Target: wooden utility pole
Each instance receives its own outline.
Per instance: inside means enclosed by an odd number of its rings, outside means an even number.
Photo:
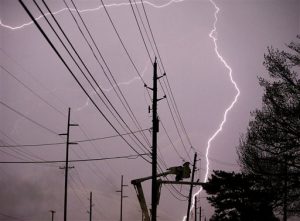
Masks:
[[[193,184],[191,184],[190,189],[188,202],[187,217],[186,221],[189,221],[190,212],[191,202],[192,196]],[[195,153],[194,158],[193,170],[192,172],[191,183],[195,182],[194,181],[194,175],[196,168],[197,153]]]
[[[89,217],[89,221],[92,221],[92,209],[93,205],[92,200],[92,192],[90,192],[90,196],[89,201],[90,199],[90,204]]]
[[[152,116],[152,120],[153,124],[152,133],[152,183],[151,204],[152,202],[151,219],[152,221],[156,221],[157,213],[157,194],[158,190],[157,177],[157,138],[158,128],[157,107],[157,82],[158,78],[157,73],[157,66],[156,57],[153,66],[153,95]]]
[[[287,193],[287,183],[288,179],[287,175],[288,171],[287,162],[287,156],[285,156],[284,159],[284,189],[283,206],[283,221],[287,221],[287,198],[288,200]]]
[[[52,210],[50,210],[51,214],[51,221],[54,221],[54,215],[56,211]]]
[[[73,126],[78,126],[78,124],[71,124],[70,121],[70,115],[71,110],[72,109],[68,108],[68,118],[67,133],[59,134],[60,135],[65,135],[67,137],[66,148],[66,160],[64,170],[65,168],[65,181],[64,198],[64,221],[67,221],[67,199],[68,193],[67,195],[68,179],[68,171],[69,167],[68,163],[69,159],[69,145],[73,144],[77,144],[78,143],[70,142],[69,137],[70,139],[70,127]]]
[[[195,221],[197,221],[197,196],[195,196],[195,202],[194,207],[195,211],[194,212],[195,214],[194,215]]]
[[[123,198],[125,198],[129,196],[124,196],[123,193],[123,187],[125,186],[129,186],[127,185],[123,185],[123,174],[121,177],[121,190],[115,192],[120,192],[121,193],[121,197],[120,210],[120,221],[122,221],[123,207]]]
[[[202,215],[202,209],[200,205],[199,209],[200,213],[199,214],[199,221],[201,221],[202,217],[201,219]]]
[[[151,178],[152,182],[151,195],[151,219],[152,221],[156,221],[157,217],[158,192],[157,173],[157,134],[159,130],[159,121],[157,113],[157,102],[167,97],[165,96],[162,98],[158,99],[157,94],[157,81],[162,77],[166,75],[164,73],[162,76],[158,77],[157,72],[157,60],[156,57],[153,66],[153,88],[148,87],[145,83],[145,87],[153,91],[153,96],[152,101],[153,99],[152,108],[152,160],[152,174]]]

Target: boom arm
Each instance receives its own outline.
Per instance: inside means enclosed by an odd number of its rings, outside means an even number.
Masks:
[[[143,191],[141,183],[152,178],[152,176],[142,178],[133,180],[131,182],[134,186],[137,193],[137,196],[142,210],[143,216],[143,221],[150,221],[150,217],[146,202]],[[164,176],[169,175],[167,174],[171,174],[175,171],[169,170],[168,172],[164,172],[164,173],[157,174],[157,177]]]

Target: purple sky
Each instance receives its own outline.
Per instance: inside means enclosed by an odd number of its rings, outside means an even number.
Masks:
[[[209,0],[182,0],[168,4],[169,0],[150,0],[151,4],[145,4],[151,25],[182,119],[193,145],[201,159],[196,177],[203,181],[206,169],[205,154],[208,140],[217,130],[223,118],[224,112],[232,102],[236,94],[236,90],[230,80],[228,70],[216,55],[213,41],[208,35],[213,29],[215,8]],[[66,129],[68,107],[72,108],[72,122],[80,123],[80,128],[71,128],[71,140],[87,139],[82,130],[91,138],[110,136],[117,134],[100,115],[81,90],[35,26],[30,25],[12,30],[7,26],[16,27],[31,21],[17,0],[0,0],[1,36],[0,64],[16,77],[14,78],[1,68],[0,101],[6,104],[57,133],[64,133]],[[250,118],[250,112],[261,105],[262,91],[258,84],[257,76],[266,76],[262,63],[268,45],[282,49],[300,33],[300,2],[296,0],[214,0],[220,9],[216,26],[218,51],[232,69],[232,74],[241,92],[237,102],[229,114],[222,130],[211,143],[209,154],[210,159],[210,169],[234,170],[238,171],[236,148],[239,138],[246,128]],[[79,163],[72,163],[75,168],[70,170],[69,191],[69,220],[79,221],[87,219],[89,191],[93,192],[94,204],[94,220],[110,221],[119,219],[119,194],[114,192],[120,188],[121,175],[124,174],[124,183],[130,185],[123,190],[129,197],[124,200],[124,220],[141,220],[141,214],[135,191],[130,180],[151,175],[151,165],[139,158]],[[42,165],[0,164],[0,220],[50,220],[50,210],[56,210],[56,220],[63,220],[63,202],[64,172],[58,168],[63,164]],[[109,67],[143,129],[151,127],[151,116],[148,112],[149,98],[147,92],[125,53],[103,9],[81,14],[102,53]],[[152,68],[129,5],[107,8],[133,60],[146,83],[152,86]],[[1,145],[32,144],[62,142],[62,138],[41,128],[0,105],[1,116],[0,137]],[[111,101],[132,130],[136,129],[116,96],[68,12],[64,11],[55,15],[68,36]],[[160,117],[180,156],[177,155],[161,125],[158,141],[160,154],[168,167],[182,165],[183,160],[189,160],[177,133],[166,100],[161,100],[158,108]],[[135,154],[120,137],[72,146],[70,152],[70,159],[119,156]],[[65,155],[65,145],[54,146],[8,148],[0,146],[0,161],[63,160]],[[174,198],[166,187],[163,187],[158,212],[158,220],[167,221],[181,220],[187,209],[187,201],[170,187],[170,191],[181,200]],[[39,19],[40,23],[69,64],[73,63],[43,19]],[[97,8],[101,2],[97,0],[76,0],[79,9]],[[116,123],[94,93],[93,95],[100,107],[121,133],[126,132]],[[51,10],[56,11],[64,8],[63,1],[59,0],[47,1]],[[210,217],[212,213],[212,208],[201,198],[204,216]],[[150,208],[150,181],[143,183],[147,203]],[[183,131],[179,128],[191,160],[194,153],[184,135]],[[38,10],[30,0],[24,1],[35,16],[39,15]],[[129,3],[125,0],[110,1],[105,0],[105,4],[120,3]],[[176,187],[186,196],[188,187]],[[15,78],[31,89],[34,94],[18,82]],[[163,91],[159,87],[159,97],[164,96]],[[72,69],[79,75],[75,65],[71,65]],[[91,94],[93,89],[84,84]],[[151,134],[146,130],[147,137],[151,140]],[[49,103],[44,103],[35,93]],[[129,138],[131,145],[136,146]]]

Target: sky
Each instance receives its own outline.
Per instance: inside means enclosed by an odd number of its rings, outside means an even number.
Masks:
[[[300,2],[296,0],[159,0],[144,1],[149,21],[163,65],[159,64],[159,75],[166,71],[167,77],[161,78],[162,89],[159,85],[158,95],[160,99],[166,94],[168,98],[158,101],[158,111],[161,121],[158,139],[159,162],[163,169],[181,165],[186,161],[192,162],[194,152],[198,152],[196,179],[203,181],[207,172],[206,153],[209,160],[208,176],[214,170],[239,171],[236,149],[241,135],[246,131],[250,116],[250,112],[261,106],[262,90],[258,84],[258,77],[268,77],[262,63],[268,46],[282,49],[300,33]],[[65,145],[6,147],[11,145],[57,143],[65,142],[65,137],[57,135],[66,132],[68,108],[71,107],[71,123],[78,123],[80,127],[70,127],[70,141],[109,137],[117,134],[86,96],[63,64],[46,41],[35,25],[20,26],[31,21],[17,0],[0,0],[1,57],[0,106],[1,115],[0,138],[0,162],[59,160],[65,160]],[[140,125],[136,127],[123,106],[68,11],[60,11],[55,17],[101,88],[132,132],[145,128],[144,135],[151,141],[150,131],[152,120],[148,108],[152,91],[144,87],[144,82],[151,88],[153,69],[131,9],[127,0],[104,0],[115,27],[138,71],[134,67],[125,52],[103,8],[97,9],[101,4],[100,0],[75,0],[78,10],[94,9],[80,12],[82,17],[102,54],[108,67]],[[141,212],[131,180],[151,175],[151,165],[139,156],[120,159],[70,163],[75,167],[69,170],[68,219],[76,221],[88,220],[89,193],[93,192],[93,220],[120,220],[120,195],[121,175],[124,175],[124,193],[123,220],[141,220]],[[0,220],[51,220],[50,210],[55,210],[55,220],[63,220],[64,170],[64,163],[46,164],[8,164],[0,163]],[[70,159],[88,159],[136,155],[135,151],[119,137],[113,137],[70,146]],[[186,197],[190,187],[182,186],[163,186],[158,211],[158,220],[167,221],[182,220],[187,210]],[[78,69],[45,21],[42,17],[39,23],[80,81],[105,115],[121,134],[130,132],[120,119],[121,126],[81,75]],[[165,86],[168,79],[188,138],[175,112],[170,112],[168,104],[172,106],[172,97]],[[205,200],[205,193],[201,191],[200,200],[203,216],[210,217],[214,211]],[[139,153],[146,152],[134,136],[124,135],[124,139]],[[50,10],[56,12],[66,7],[62,0],[47,0]],[[146,180],[143,184],[146,201],[150,208],[151,182]],[[36,18],[41,14],[31,0],[23,1]],[[140,133],[135,133],[137,137],[149,151],[149,146]],[[145,39],[152,61],[155,56],[145,34]],[[143,14],[143,8],[138,3],[139,11]],[[224,122],[224,112],[229,109]],[[173,180],[175,176],[169,175],[168,179]],[[37,1],[41,7],[43,1]],[[103,63],[97,53],[97,58]],[[211,138],[208,152],[208,142]]]

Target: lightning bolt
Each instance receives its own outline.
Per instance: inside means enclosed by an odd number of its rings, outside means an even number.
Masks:
[[[0,26],[14,31],[15,30],[23,29],[24,28],[33,24],[33,21],[28,22],[17,26],[12,26],[4,24],[0,19]],[[158,9],[166,7],[174,3],[179,3],[184,1],[186,0],[171,0],[165,4],[157,5],[148,1],[143,1],[144,4],[147,4],[155,8],[159,8]],[[95,8],[92,8],[80,10],[77,11],[80,13],[84,13],[93,12],[104,8],[103,4]],[[128,6],[130,5],[129,1],[128,3],[121,3],[105,4],[105,7],[117,7]],[[55,15],[61,13],[70,10],[67,8],[63,8],[59,10],[52,13]],[[39,20],[45,16],[49,16],[50,14],[48,13],[43,14],[45,15],[40,15],[36,17],[35,16],[35,20]],[[142,2],[140,1],[135,2],[138,4],[142,4]],[[76,12],[76,9],[72,8],[69,9]]]
[[[208,178],[209,170],[209,149],[210,151],[212,141],[216,138],[218,134],[222,131],[223,127],[227,120],[227,116],[231,109],[233,108],[237,101],[239,96],[240,96],[240,91],[232,75],[232,69],[220,53],[218,49],[217,40],[217,30],[216,26],[218,19],[218,13],[220,12],[220,8],[217,5],[213,0],[209,0],[212,5],[213,5],[215,9],[214,16],[215,20],[214,18],[213,28],[209,34],[209,37],[213,40],[214,46],[214,50],[219,60],[221,61],[228,71],[229,77],[232,84],[233,84],[236,91],[237,92],[231,104],[228,106],[223,115],[223,119],[218,128],[215,132],[209,139],[207,143],[205,156],[206,160],[206,171],[204,179],[204,182],[207,182]],[[192,205],[190,211],[193,211],[195,204],[194,200],[196,196],[200,194],[203,188],[201,187],[193,196],[192,201],[193,199]],[[185,221],[187,217],[185,215],[182,220]]]

